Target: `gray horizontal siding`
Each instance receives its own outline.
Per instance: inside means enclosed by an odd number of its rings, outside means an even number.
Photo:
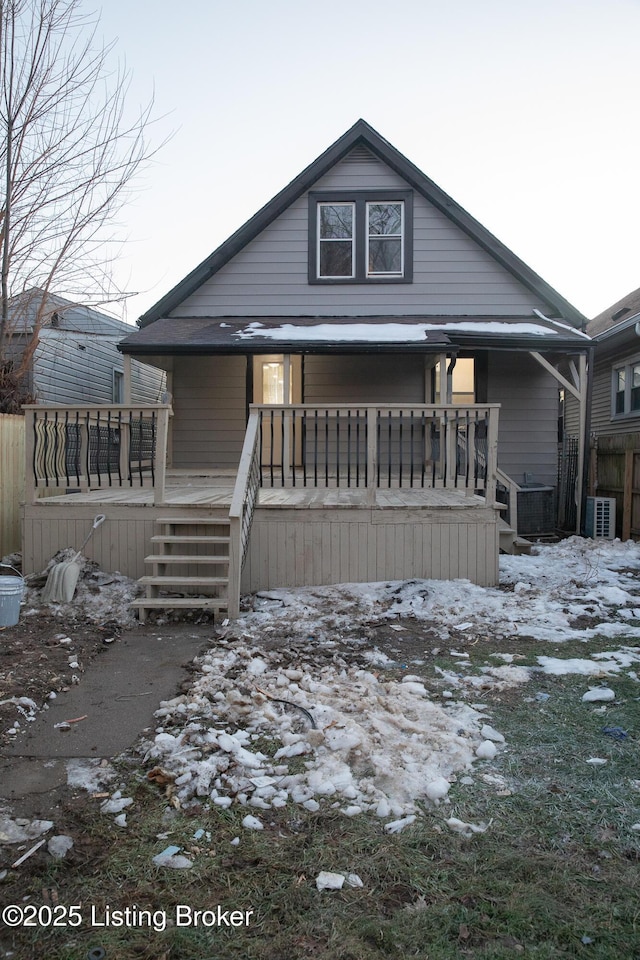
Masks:
[[[414,201],[414,281],[408,284],[309,285],[307,273],[308,255],[308,199],[304,194],[216,274],[172,312],[174,316],[344,315],[381,314],[493,314],[502,315],[530,313],[533,307],[546,307],[437,209],[418,195]],[[315,184],[313,189],[407,189],[405,181],[380,162],[350,162],[346,159]]]
[[[211,467],[216,468],[237,467],[244,439],[246,424],[246,358],[241,356],[226,357],[175,358],[173,378],[173,405],[174,415],[172,419],[173,466],[177,468]]]
[[[596,434],[615,435],[638,432],[640,428],[640,414],[612,417],[612,368],[623,365],[631,359],[636,360],[640,357],[640,353],[636,351],[631,354],[626,350],[609,356],[606,360],[596,360],[594,369],[591,426],[591,432]]]
[[[334,403],[424,403],[424,360],[417,356],[393,356],[389,357],[355,356],[351,357],[331,356],[307,356],[304,365],[304,402],[309,404]]]
[[[557,479],[557,434],[559,403],[559,391],[557,381],[527,354],[503,352],[488,355],[488,402],[500,403],[498,458],[499,467],[517,482],[523,482],[525,473],[532,473],[535,481],[555,486]]]
[[[116,349],[121,336],[106,337],[47,330],[42,332],[33,360],[33,385],[38,401],[44,403],[71,404],[111,403],[113,399],[113,370],[124,372],[124,358]],[[132,364],[132,402],[155,402],[159,400],[164,390],[165,377],[163,372],[134,360]]]

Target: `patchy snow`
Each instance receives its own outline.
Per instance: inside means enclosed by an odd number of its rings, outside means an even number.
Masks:
[[[503,733],[487,723],[486,706],[472,702],[480,694],[525,684],[537,673],[602,677],[626,671],[640,660],[640,646],[622,646],[578,658],[540,655],[534,668],[516,664],[520,637],[561,644],[567,640],[620,637],[629,642],[640,637],[640,627],[633,623],[640,612],[640,546],[634,543],[590,541],[572,537],[558,545],[537,547],[531,557],[501,557],[502,577],[499,588],[483,588],[462,580],[389,582],[267,591],[253,598],[254,610],[228,626],[217,646],[199,660],[200,673],[189,692],[160,705],[156,737],[146,745],[148,756],[173,774],[178,800],[207,799],[219,806],[239,804],[259,813],[293,802],[313,811],[326,803],[349,817],[364,812],[391,819],[390,832],[411,822],[419,803],[448,804],[449,785],[508,749]],[[398,626],[401,617],[406,629],[394,633],[393,645],[401,651],[409,622],[425,631],[425,652],[445,654],[453,663],[447,669],[424,657],[402,664],[376,648],[358,630]],[[484,641],[490,658],[492,639],[513,641],[514,654],[500,654],[504,665],[473,666],[462,646]],[[450,823],[451,828],[474,833],[474,826]],[[494,777],[491,781],[504,790],[504,780]]]
[[[82,556],[78,560],[80,573],[73,599],[67,603],[42,603],[40,578],[28,578],[22,610],[22,616],[36,615],[42,608],[62,618],[76,616],[79,610],[87,620],[100,624],[113,622],[123,628],[137,626],[139,621],[131,607],[131,601],[141,594],[141,588],[138,582],[127,577],[118,572],[108,573],[101,570],[95,562]],[[60,563],[72,560],[77,554],[71,547],[58,552],[47,565],[41,576],[48,575],[52,568]],[[33,580],[38,586],[32,585]]]
[[[349,816],[366,810],[384,817],[412,814],[417,799],[438,802],[447,795],[450,778],[472,766],[476,750],[482,745],[483,714],[463,703],[433,703],[423,684],[383,678],[352,664],[337,651],[324,666],[314,662],[313,650],[298,660],[299,670],[292,670],[281,664],[278,651],[262,655],[266,668],[260,675],[258,687],[252,673],[255,651],[239,641],[232,649],[213,649],[200,660],[202,675],[187,694],[162,705],[156,716],[172,725],[172,732],[161,728],[147,754],[177,776],[175,782],[180,800],[208,796],[215,804],[230,796],[240,803],[261,809],[283,806],[289,799],[302,805],[324,797]]]
[[[233,335],[239,339],[266,338],[277,341],[336,342],[397,343],[423,341],[431,333],[463,333],[537,336],[541,338],[556,337],[560,333],[556,326],[577,336],[584,336],[573,328],[551,322],[549,326],[529,321],[502,321],[476,320],[471,321],[397,322],[381,322],[285,323],[275,326],[267,326],[259,321],[253,321]]]

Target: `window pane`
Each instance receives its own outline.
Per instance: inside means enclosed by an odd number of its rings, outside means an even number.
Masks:
[[[617,371],[617,386],[616,388],[617,392],[623,392],[625,388],[625,369],[621,369]]]
[[[263,403],[272,405],[284,403],[284,362],[263,362],[262,367],[263,372],[262,399]]]
[[[337,205],[325,204],[320,204],[320,235],[320,239],[341,239],[346,238],[351,239],[353,235],[353,204],[341,204]]]
[[[369,218],[369,235],[391,235],[400,236],[402,232],[402,203],[394,203],[374,204],[368,204]]]
[[[632,367],[632,382],[631,384],[632,388],[640,387],[640,364],[634,364]]]
[[[320,241],[320,253],[319,276],[324,277],[349,277],[353,276],[352,263],[352,241]]]
[[[393,238],[370,238],[369,243],[369,257],[368,274],[401,274],[402,270],[401,251],[401,240]]]

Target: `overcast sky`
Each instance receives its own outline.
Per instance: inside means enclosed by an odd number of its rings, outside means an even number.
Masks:
[[[640,0],[380,0],[183,0],[182,5],[168,0],[109,0],[100,17],[105,38],[118,38],[117,49],[133,72],[132,102],[142,102],[155,89],[158,140],[176,131],[140,182],[141,194],[122,214],[123,232],[129,237],[119,265],[119,282],[140,294],[128,301],[125,318],[132,323],[361,116],[589,318],[640,285],[639,245],[640,227]]]

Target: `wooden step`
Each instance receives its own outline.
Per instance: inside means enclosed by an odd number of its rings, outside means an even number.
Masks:
[[[218,597],[158,597],[154,598],[138,598],[132,601],[131,606],[138,608],[158,609],[183,608],[196,608],[221,610],[227,608],[227,599]]]
[[[137,582],[144,586],[172,587],[190,588],[228,585],[228,577],[200,577],[178,576],[142,576]]]
[[[188,554],[184,555],[160,554],[153,554],[145,557],[144,562],[150,564],[192,564],[196,565],[205,564],[229,564],[229,555],[200,555]]]
[[[230,540],[229,536],[218,535],[214,536],[200,535],[155,535],[150,538],[151,542],[158,543],[193,544],[228,544]]]
[[[226,598],[212,597],[157,597],[153,598],[138,598],[131,603],[132,607],[138,610],[139,621],[145,623],[147,611],[159,611],[177,609],[187,609],[218,612],[227,610],[228,604]]]
[[[217,517],[206,517],[206,518],[194,516],[195,517],[163,518],[157,518],[155,522],[156,524],[192,526],[215,525],[230,525],[229,516],[224,514]]]

